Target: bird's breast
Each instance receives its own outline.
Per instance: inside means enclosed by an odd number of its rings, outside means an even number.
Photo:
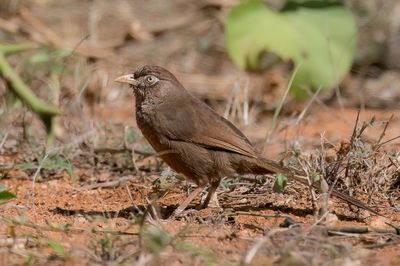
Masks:
[[[136,106],[136,118],[137,124],[143,135],[155,150],[158,152],[168,149],[168,142],[166,138],[159,132],[160,126],[157,119],[156,111],[153,104],[147,104],[143,102],[139,105]]]

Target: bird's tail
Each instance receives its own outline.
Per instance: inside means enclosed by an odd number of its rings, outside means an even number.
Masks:
[[[262,157],[259,157],[249,165],[246,167],[251,169],[250,172],[258,174],[276,173],[280,173],[286,176],[290,179],[294,180],[307,186],[309,186],[310,182],[305,173],[301,171],[283,166],[276,162]],[[364,203],[358,200],[351,196],[333,189],[331,193],[335,196],[346,202],[368,211],[377,215],[385,217],[382,215],[371,207]],[[312,186],[319,190],[319,186],[315,183],[313,183]]]

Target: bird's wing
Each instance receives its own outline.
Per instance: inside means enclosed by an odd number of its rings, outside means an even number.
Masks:
[[[192,142],[201,145],[210,149],[225,150],[230,151],[251,157],[257,157],[254,148],[248,143],[240,136],[231,134],[232,132],[228,134],[218,134],[221,132],[209,131],[208,132],[201,134],[193,136],[190,140]]]
[[[209,149],[224,150],[233,152],[251,157],[257,157],[255,149],[247,138],[230,122],[219,115],[204,103],[190,94],[184,94],[181,99],[176,98],[166,101],[168,105],[160,104],[157,115],[159,121],[158,125],[163,128],[161,131],[170,139],[194,143]],[[177,108],[170,108],[175,105]],[[185,105],[183,109],[182,103]]]

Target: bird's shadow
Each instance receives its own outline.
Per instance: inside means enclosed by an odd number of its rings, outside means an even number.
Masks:
[[[137,206],[132,206],[124,209],[115,211],[116,210],[104,211],[94,211],[79,209],[66,209],[59,207],[48,210],[54,214],[57,214],[65,216],[78,216],[78,215],[86,217],[93,217],[98,216],[106,218],[121,218],[130,219],[144,216],[145,214],[149,214],[152,216],[156,216],[162,219],[166,219],[171,216],[173,212],[177,207],[177,205],[162,206],[144,205],[135,205]]]
[[[119,210],[91,211],[80,209],[66,209],[59,207],[50,210],[53,214],[57,214],[65,216],[76,216],[93,217],[98,216],[106,218],[121,218],[130,219],[134,218],[141,217],[148,214],[155,218],[168,219],[173,213],[178,206],[179,205],[158,206],[149,204],[147,205],[137,205],[129,207]],[[283,211],[279,208],[274,208],[274,206],[266,204],[269,206],[253,206],[249,205],[245,206],[234,206],[232,209],[235,211],[246,211],[251,212],[268,209],[271,209],[277,211]],[[308,209],[283,208],[288,213],[293,214],[299,216],[304,216],[312,214],[312,210]],[[186,210],[195,209],[197,205],[190,204]],[[224,209],[227,206],[223,206]]]
[[[178,206],[179,205],[158,206],[149,204],[147,205],[136,205],[119,210],[91,211],[80,209],[66,209],[59,207],[48,210],[54,214],[57,214],[65,216],[75,216],[92,217],[117,218],[121,218],[130,219],[142,217],[146,215],[149,215],[154,218],[166,219],[170,218],[173,213]],[[304,209],[292,208],[279,206],[279,207],[268,204],[260,206],[233,206],[235,207],[230,206],[233,211],[244,211],[251,212],[269,209],[301,217],[313,214],[313,210],[308,208]],[[340,220],[362,221],[363,219],[357,216],[355,217],[336,213],[336,214]],[[196,205],[189,205],[187,209],[196,209]],[[223,206],[224,209],[227,206]]]

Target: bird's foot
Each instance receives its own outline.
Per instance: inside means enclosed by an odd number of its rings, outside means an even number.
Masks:
[[[196,197],[201,193],[204,188],[205,187],[200,186],[197,188],[190,194],[189,195],[184,202],[181,203],[178,207],[173,213],[171,216],[171,218],[176,217],[184,211],[190,203]]]
[[[169,218],[169,219],[184,218],[198,214],[199,211],[195,209],[179,210],[178,209],[180,208],[177,208],[172,214]]]
[[[202,199],[203,205],[202,203],[201,208],[208,208],[206,207],[214,208],[218,208],[219,210],[220,206],[219,201],[217,197],[217,193],[213,193],[213,195],[212,195],[210,200],[208,204],[208,206],[205,206],[204,202],[205,203],[206,203],[205,200],[206,197],[204,196]]]

